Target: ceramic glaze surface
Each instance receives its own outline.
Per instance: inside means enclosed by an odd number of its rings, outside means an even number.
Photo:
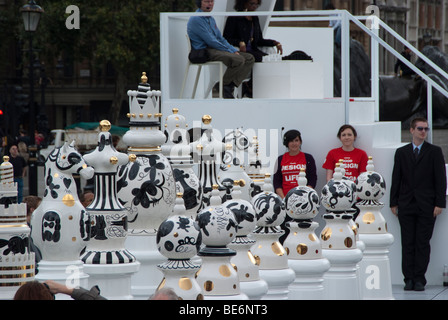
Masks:
[[[79,201],[76,184],[72,175],[80,173],[86,179],[92,178],[94,172],[93,168],[87,165],[84,159],[76,149],[73,143],[69,144],[66,142],[62,147],[54,149],[47,158],[45,165],[45,188],[43,200],[39,207],[33,212],[31,222],[31,236],[36,247],[40,250],[43,260],[56,261],[73,261],[78,260],[81,251],[87,244],[90,238],[91,224],[91,218],[89,213]]]
[[[319,202],[319,196],[315,190],[306,186],[299,186],[290,190],[287,194],[283,200],[285,208],[287,215],[294,219],[312,219],[318,214],[320,205]]]

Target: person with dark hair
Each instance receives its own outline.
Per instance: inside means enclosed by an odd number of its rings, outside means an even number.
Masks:
[[[297,179],[301,169],[304,168],[308,182],[308,187],[315,188],[317,182],[317,178],[315,161],[312,155],[301,151],[302,143],[301,133],[297,130],[289,130],[284,134],[283,141],[283,145],[289,150],[282,155],[278,157],[275,171],[273,179],[274,190],[280,197],[284,198],[288,192],[290,190],[298,185]]]
[[[54,300],[54,296],[46,285],[37,281],[29,281],[20,286],[16,292],[14,296],[13,300]]]
[[[52,294],[64,294],[69,296],[75,300],[107,300],[106,298],[100,295],[100,290],[98,286],[93,286],[90,290],[80,287],[75,288],[67,286],[52,280],[48,280],[43,283],[48,289]]]
[[[315,160],[312,155],[301,151],[302,145],[302,139],[300,131],[293,129],[286,132],[283,137],[283,145],[289,150],[282,155],[278,157],[275,171],[273,179],[274,191],[283,199],[291,189],[298,186],[298,180],[299,174],[302,168],[305,169],[308,186],[314,189],[317,183],[317,177]],[[289,235],[289,228],[285,225],[293,219],[287,215],[280,227],[284,231],[283,235],[279,238],[280,243],[283,243]]]
[[[17,184],[17,189],[18,193],[17,200],[18,204],[22,203],[23,197],[23,188],[24,186],[23,177],[26,177],[28,165],[23,157],[19,155],[19,153],[17,145],[12,145],[9,150],[10,154],[9,162],[13,165],[14,176],[14,180]]]
[[[234,99],[233,91],[237,87],[249,76],[255,61],[253,56],[245,52],[240,52],[231,45],[228,42],[222,35],[217,26],[215,19],[211,16],[191,16],[187,24],[187,32],[191,42],[192,49],[197,50],[206,49],[209,57],[209,61],[222,61],[227,68],[223,76],[223,94],[224,98]],[[214,5],[214,0],[195,0],[198,7],[197,12],[212,12]]]
[[[275,40],[268,39],[264,39],[261,29],[258,16],[229,16],[227,19],[223,35],[231,45],[239,48],[240,52],[246,52],[252,54],[255,58],[255,62],[261,62],[263,57],[268,54],[258,48],[264,46],[267,47],[276,47],[278,53],[282,54],[283,51],[281,43]],[[239,12],[247,11],[248,12],[255,11],[261,4],[261,0],[236,0],[235,2],[234,9]]]
[[[390,192],[390,207],[393,214],[398,217],[401,231],[402,257],[402,270],[405,285],[404,290],[424,291],[426,283],[425,275],[430,259],[430,241],[432,236],[436,218],[446,206],[446,170],[444,156],[441,148],[425,141],[429,130],[427,119],[418,117],[411,121],[410,130],[412,137],[412,142],[397,149],[395,153]]]
[[[394,72],[395,76],[401,75],[399,76],[401,77],[410,77],[416,73],[408,66],[402,61],[398,58],[397,60],[394,67]],[[401,54],[405,58],[409,61],[411,61],[411,50],[407,47],[405,45],[404,49]]]
[[[349,180],[355,181],[359,174],[366,171],[366,169],[368,158],[367,153],[361,149],[355,148],[354,144],[357,137],[357,132],[353,126],[346,124],[339,128],[337,135],[342,144],[342,146],[329,151],[322,167],[326,170],[326,178],[327,182],[333,178],[333,174],[337,163],[341,160],[343,160],[345,175]]]

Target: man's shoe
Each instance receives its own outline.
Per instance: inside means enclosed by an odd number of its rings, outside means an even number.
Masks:
[[[416,282],[414,286],[414,291],[423,291],[425,290],[425,286],[424,284],[420,282]]]
[[[226,99],[235,99],[234,94],[234,87],[236,87],[232,84],[228,84],[230,85],[224,85],[223,88],[223,98]]]
[[[406,280],[405,283],[404,290],[409,291],[414,289],[414,285],[413,280]]]

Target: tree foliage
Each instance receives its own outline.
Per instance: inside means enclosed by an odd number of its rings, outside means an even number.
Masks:
[[[158,72],[160,57],[160,31],[159,16],[160,12],[181,11],[194,11],[194,0],[141,0],[137,1],[101,0],[41,0],[36,2],[45,10],[35,36],[35,46],[41,50],[41,61],[54,61],[63,54],[72,58],[76,61],[89,60],[93,68],[99,68],[107,62],[113,66],[116,74],[116,82],[115,95],[112,107],[111,122],[117,123],[122,103],[126,97],[126,85],[130,83],[134,84],[140,77],[142,71],[146,71],[150,77],[152,72]],[[66,22],[72,12],[66,13],[66,8],[71,5],[79,7],[80,17],[80,29],[67,29]],[[7,19],[15,19],[15,34],[19,37],[25,37],[24,32],[16,28],[23,28],[22,24],[18,23],[11,10],[17,10],[17,15],[20,20],[20,6],[17,2],[9,11]]]

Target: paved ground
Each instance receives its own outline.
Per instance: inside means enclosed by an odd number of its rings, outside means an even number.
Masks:
[[[416,292],[418,291],[403,291],[403,285],[393,285],[392,290],[395,300],[448,300],[448,287],[441,286],[427,286],[424,291]]]

